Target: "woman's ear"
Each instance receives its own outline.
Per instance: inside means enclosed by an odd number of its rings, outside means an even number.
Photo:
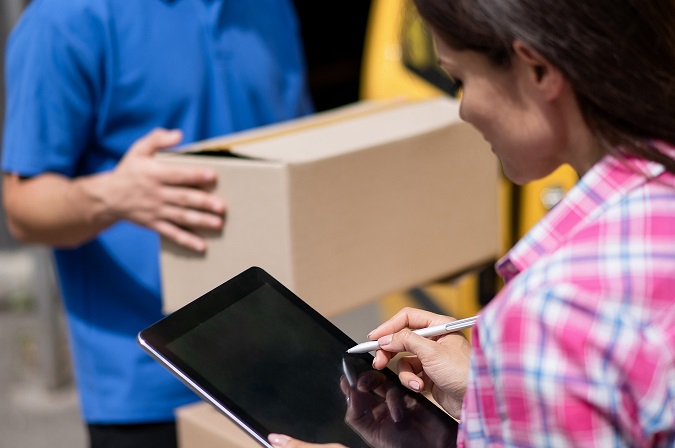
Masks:
[[[538,52],[528,46],[520,40],[516,39],[513,43],[513,61],[521,73],[534,88],[548,100],[555,100],[561,93],[565,84],[565,78],[558,68],[553,65]]]

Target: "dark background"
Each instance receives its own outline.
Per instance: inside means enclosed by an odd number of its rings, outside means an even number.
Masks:
[[[299,19],[308,67],[309,86],[318,112],[354,102],[359,99],[359,90],[362,58],[367,24],[371,1],[367,0],[347,0],[328,2],[317,0],[294,0]]]

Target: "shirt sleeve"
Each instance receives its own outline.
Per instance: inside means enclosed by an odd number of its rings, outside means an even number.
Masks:
[[[550,285],[533,291],[516,301],[510,301],[496,313],[499,317],[491,322],[488,314],[480,335],[479,365],[483,366],[478,377],[478,391],[492,389],[495,394],[483,394],[484,413],[490,414],[491,408],[500,422],[505,444],[516,446],[653,446],[673,438],[675,424],[673,358],[667,336],[655,325],[648,325],[614,298],[584,297],[589,294],[570,285]]]
[[[78,161],[92,134],[96,104],[98,100],[96,92],[100,90],[102,64],[97,49],[101,39],[97,37],[97,24],[87,18],[86,12],[80,14],[73,11],[51,11],[48,2],[36,2],[28,8],[8,40],[6,59],[6,81],[7,105],[3,141],[3,170],[26,176],[32,176],[49,171],[71,176],[75,173]]]

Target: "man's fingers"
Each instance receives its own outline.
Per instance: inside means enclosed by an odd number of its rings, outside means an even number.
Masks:
[[[208,189],[215,186],[217,180],[217,174],[213,169],[205,168],[190,167],[176,166],[167,164],[163,164],[156,167],[156,174],[160,182],[166,185],[197,187],[204,189]]]
[[[165,148],[179,144],[182,138],[182,133],[178,130],[155,129],[138,140],[131,147],[130,152],[137,155],[144,155],[148,156],[153,154],[163,148]]]
[[[202,211],[217,215],[223,215],[225,211],[225,203],[217,197],[198,189],[192,188],[167,186],[162,189],[162,199],[165,203],[184,208]]]
[[[206,243],[204,239],[177,226],[168,221],[158,221],[151,228],[159,233],[163,237],[173,241],[179,245],[198,252],[204,252],[206,249]]]
[[[170,222],[179,227],[191,229],[214,230],[220,230],[223,225],[223,218],[221,216],[192,209],[173,206],[163,206],[160,212],[160,219]]]

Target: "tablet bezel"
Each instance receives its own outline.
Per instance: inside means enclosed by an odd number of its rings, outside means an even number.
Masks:
[[[224,415],[240,427],[263,446],[272,448],[266,437],[271,431],[260,423],[246,411],[217,390],[210,382],[167,348],[167,344],[172,342],[202,323],[226,309],[265,285],[269,285],[323,328],[333,337],[348,347],[357,344],[354,340],[260,267],[253,266],[145,329],[139,332],[137,339],[141,347],[156,360],[168,369],[199,396],[214,406]],[[432,412],[448,415],[424,396],[420,396],[421,401],[427,403]],[[397,375],[386,367],[383,374],[398,381]],[[372,364],[373,356],[368,353],[350,356],[362,357]]]

